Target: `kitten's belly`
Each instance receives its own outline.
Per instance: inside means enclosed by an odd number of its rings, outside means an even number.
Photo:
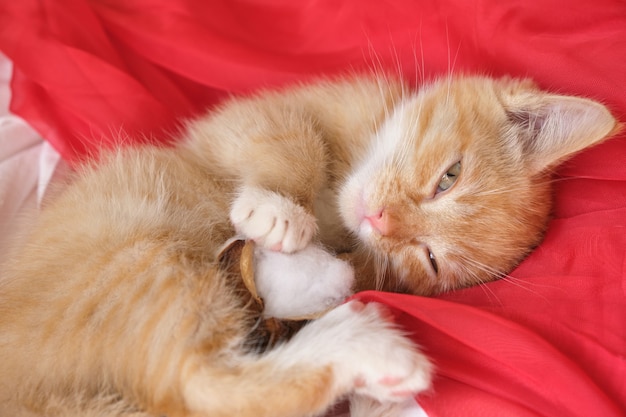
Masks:
[[[354,238],[342,222],[337,205],[337,195],[331,188],[325,188],[319,193],[314,205],[315,215],[318,221],[319,233],[319,238],[324,245],[331,247],[338,252],[346,252],[354,249]]]

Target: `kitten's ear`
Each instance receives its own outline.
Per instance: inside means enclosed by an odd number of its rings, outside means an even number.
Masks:
[[[605,106],[592,100],[574,97],[533,93],[516,97],[511,106],[507,106],[506,110],[509,120],[517,129],[525,156],[533,172],[538,173],[556,165],[579,151],[602,141],[617,130],[617,122]]]

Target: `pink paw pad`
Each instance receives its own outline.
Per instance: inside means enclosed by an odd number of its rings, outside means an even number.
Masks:
[[[386,376],[378,380],[378,384],[388,386],[392,386],[400,384],[404,379],[399,377],[387,376]]]
[[[392,391],[391,394],[393,397],[400,398],[410,398],[414,396],[415,396],[415,392],[408,390],[401,390],[397,391]]]
[[[388,376],[381,378],[378,382],[379,385],[390,387],[396,386],[402,384],[406,379],[399,377]],[[414,391],[403,389],[398,390],[391,390],[391,396],[399,398],[409,398],[415,395]]]

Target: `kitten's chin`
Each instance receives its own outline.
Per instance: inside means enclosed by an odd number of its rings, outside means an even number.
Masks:
[[[348,216],[344,216],[344,220],[352,232],[364,243],[370,246],[377,246],[377,241],[379,240],[381,233],[372,223],[371,216],[368,217],[365,205],[360,197],[358,197],[352,207]]]
[[[365,216],[363,211],[359,211],[358,208],[348,215],[343,215],[344,222],[348,228],[355,235],[356,235],[361,242],[369,246],[375,246],[375,243],[377,232]]]
[[[370,246],[375,246],[375,237],[377,233],[369,222],[365,219],[363,219],[355,231],[355,233],[362,242]]]

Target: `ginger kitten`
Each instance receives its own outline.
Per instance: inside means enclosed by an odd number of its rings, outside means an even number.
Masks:
[[[509,271],[540,241],[550,210],[549,170],[575,152],[599,142],[616,129],[616,122],[603,105],[584,99],[542,93],[529,81],[474,77],[446,78],[412,91],[390,79],[362,77],[315,84],[231,100],[212,113],[191,123],[179,144],[173,148],[141,147],[112,152],[78,172],[72,184],[42,212],[22,246],[16,249],[1,272],[0,295],[0,414],[16,416],[304,416],[321,414],[344,395],[357,394],[392,406],[429,387],[431,366],[406,336],[389,322],[382,306],[352,302],[340,305],[303,328],[289,340],[265,351],[255,349],[256,326],[260,319],[239,284],[240,278],[224,270],[216,259],[223,244],[237,233],[255,241],[268,252],[304,253],[313,243],[350,256],[356,272],[356,289],[375,288],[429,294],[489,281]]]

